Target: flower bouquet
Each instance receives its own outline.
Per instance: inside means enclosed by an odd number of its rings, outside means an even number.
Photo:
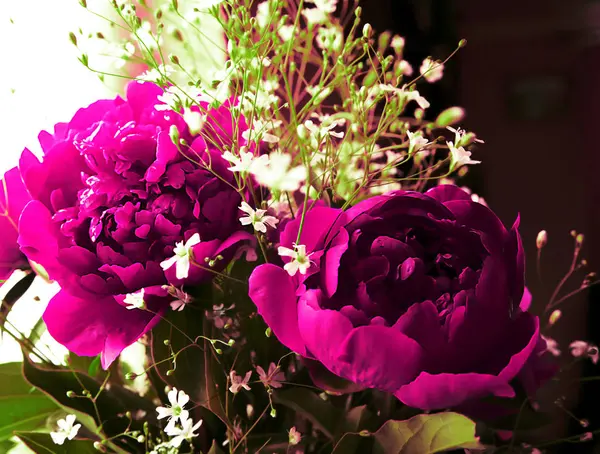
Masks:
[[[553,445],[557,437],[547,430],[560,403],[561,363],[553,357],[557,347],[541,333],[561,317],[556,307],[572,294],[563,287],[578,269],[583,236],[575,233],[574,265],[547,305],[543,323],[530,309],[532,299],[525,282],[524,246],[519,235],[519,219],[506,227],[483,200],[455,183],[475,161],[470,154],[484,142],[459,126],[466,112],[453,106],[432,117],[419,87],[442,79],[445,61],[427,58],[417,71],[403,58],[404,38],[376,32],[361,20],[360,5],[335,0],[171,2],[159,3],[113,1],[114,14],[106,19],[124,31],[125,61],[146,69],[127,84],[124,95],[97,101],[39,136],[43,156],[24,149],[17,168],[7,172],[0,187],[1,279],[19,267],[25,271],[3,300],[2,321],[35,278],[54,281],[60,286],[30,336],[4,326],[22,345],[24,362],[0,365],[10,380],[0,434],[9,444],[13,435],[35,452],[70,453],[430,453],[446,451],[539,452]],[[52,360],[40,345],[40,334],[45,330],[69,352],[63,359]],[[574,356],[598,360],[596,348],[582,341],[573,345]],[[223,62],[212,74],[194,62],[204,52]],[[91,56],[82,51],[80,62],[103,77],[111,75],[93,65]],[[206,37],[204,25],[209,19],[218,32]],[[593,437],[590,428],[566,441]],[[540,253],[548,238],[543,231],[536,245]],[[81,37],[71,33],[71,42],[82,49]],[[590,274],[577,292],[595,283]]]

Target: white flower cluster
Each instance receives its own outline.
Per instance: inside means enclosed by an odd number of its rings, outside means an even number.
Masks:
[[[196,423],[190,418],[189,411],[184,409],[190,400],[189,396],[184,391],[174,388],[168,392],[169,406],[156,408],[158,419],[168,418],[166,426],[164,430],[167,435],[172,437],[167,444],[169,446],[179,448],[183,441],[190,441],[199,434],[195,433],[201,426],[203,421],[201,420]]]

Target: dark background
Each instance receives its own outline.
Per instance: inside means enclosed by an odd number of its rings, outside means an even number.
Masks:
[[[480,0],[367,0],[361,2],[364,18],[377,31],[389,30],[406,38],[405,57],[417,71],[423,58],[430,56],[442,60],[452,52],[461,38],[469,42],[446,66],[445,77],[434,85],[418,85],[432,103],[430,118],[445,107],[460,105],[468,111],[464,126],[486,141],[478,148],[473,158],[484,162],[473,168],[461,183],[469,184],[510,227],[520,212],[522,234],[527,254],[527,284],[534,296],[533,310],[540,314],[557,283],[569,268],[573,253],[573,239],[569,233],[573,228],[587,237],[582,256],[589,261],[588,271],[600,271],[600,174],[600,148],[597,144],[600,133],[600,2],[577,0],[506,0],[501,2]],[[558,341],[563,355],[569,357],[568,346],[572,340],[584,340],[598,344],[600,335],[599,286],[570,299],[561,306],[563,317],[546,333]],[[553,436],[558,438],[600,428],[600,382],[576,382],[561,390],[574,417],[563,413]],[[542,281],[537,277],[535,238],[541,229],[548,230],[549,242],[542,255]],[[550,448],[548,452],[600,452],[600,443],[593,441],[580,444],[566,444]],[[576,378],[600,376],[600,364],[596,367],[588,360],[574,371]],[[577,275],[566,287],[568,291],[579,288],[584,272]],[[583,429],[576,419],[590,420],[589,428]]]

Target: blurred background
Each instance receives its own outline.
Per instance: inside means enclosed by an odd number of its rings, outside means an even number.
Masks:
[[[388,30],[406,37],[405,58],[417,68],[427,55],[442,60],[454,50],[460,38],[469,42],[447,65],[444,78],[438,83],[420,87],[431,102],[430,118],[447,106],[458,105],[466,109],[465,129],[475,131],[485,142],[473,156],[484,163],[472,169],[461,181],[486,200],[508,226],[519,216],[527,257],[528,286],[534,295],[533,309],[542,311],[555,286],[568,269],[573,255],[572,228],[587,236],[582,256],[589,261],[589,271],[600,270],[600,151],[595,142],[600,118],[600,1],[530,0],[495,2],[472,0],[363,0],[363,16],[378,32]],[[0,44],[5,62],[0,73],[0,172],[14,166],[24,145],[37,152],[37,133],[71,117],[77,109],[101,97],[112,96],[125,82],[111,77],[103,82],[76,59],[81,54],[68,39],[70,30],[82,35],[90,32],[115,33],[104,20],[81,8],[78,1],[21,0],[3,3],[0,12]],[[583,291],[564,303],[562,319],[550,330],[565,356],[570,342],[579,338],[598,345],[600,338],[599,290]],[[599,368],[589,361],[573,372],[579,378],[563,391],[572,415],[563,414],[561,431],[582,432],[578,420],[584,418],[596,429],[600,424],[599,397],[589,389]],[[17,324],[35,323],[48,297],[34,287],[18,312],[11,313]],[[542,254],[540,280],[536,268],[536,235],[541,229],[548,230],[549,241]],[[593,441],[583,444],[561,446],[552,452],[600,452],[600,445]],[[4,336],[0,348],[0,361],[16,360],[21,352]],[[108,0],[89,1],[96,11],[109,11]],[[575,279],[567,289],[576,289],[582,281]],[[111,62],[109,56],[102,64],[109,69]]]

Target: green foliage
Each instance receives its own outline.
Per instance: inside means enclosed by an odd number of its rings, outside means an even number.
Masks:
[[[97,454],[100,452],[95,449],[91,440],[65,440],[64,445],[56,445],[52,440],[49,434],[33,432],[18,432],[17,435],[21,441],[36,453],[39,454]]]
[[[423,414],[404,421],[389,420],[373,435],[376,440],[374,454],[431,454],[459,448],[476,449],[483,448],[475,434],[475,422],[460,414],[452,412],[439,413],[427,415]]]
[[[13,436],[14,431],[21,430],[33,430],[44,426],[48,417],[55,413],[60,409],[58,405],[40,391],[35,389],[23,379],[21,372],[21,363],[0,364],[0,441],[7,440]]]

